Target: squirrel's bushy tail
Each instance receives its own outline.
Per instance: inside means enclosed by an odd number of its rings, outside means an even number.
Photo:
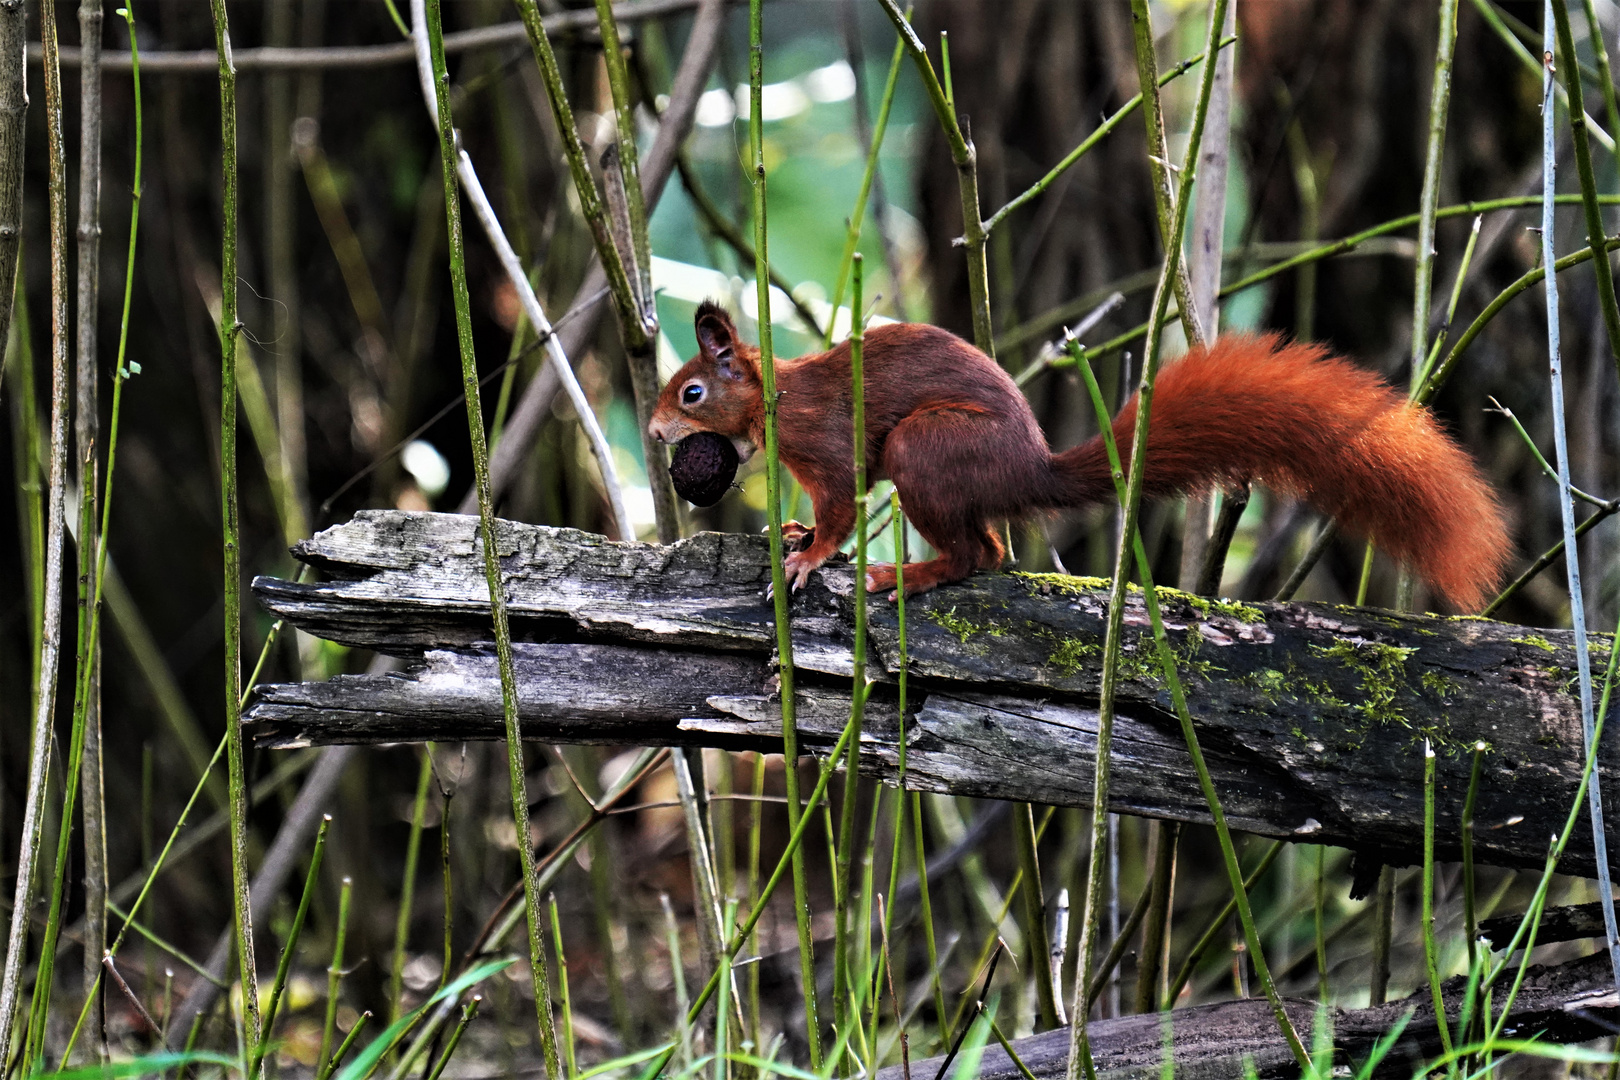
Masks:
[[[1477,611],[1506,568],[1512,550],[1501,507],[1469,455],[1443,432],[1429,410],[1414,405],[1375,375],[1312,344],[1284,343],[1276,336],[1229,335],[1163,368],[1156,380],[1148,441],[1144,496],[1164,496],[1257,480],[1277,491],[1305,500],[1336,520],[1344,530],[1365,536],[1410,568],[1461,610]],[[1112,493],[1100,437],[1053,458],[1061,505],[1082,505]],[[1113,422],[1123,457],[1133,437],[1137,403],[1134,396]]]

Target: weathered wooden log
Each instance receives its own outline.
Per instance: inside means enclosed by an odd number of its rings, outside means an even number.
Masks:
[[[1300,1070],[1280,1034],[1269,1004],[1263,997],[1179,1009],[1169,1014],[1144,1014],[1091,1022],[1087,1030],[1099,1076],[1114,1080],[1159,1080],[1167,1037],[1171,1039],[1177,1080],[1219,1080],[1244,1075],[1247,1059],[1261,1078],[1294,1078]],[[1551,967],[1531,969],[1503,1028],[1509,1038],[1537,1037],[1548,1043],[1576,1042],[1612,1034],[1618,1012],[1608,958],[1598,955]],[[1433,1060],[1442,1050],[1429,991],[1426,987],[1408,999],[1356,1010],[1327,1009],[1338,1067],[1350,1062],[1353,1073],[1376,1043],[1409,1012],[1413,1014],[1376,1074],[1409,1077],[1424,1063]],[[1012,1041],[1015,1052],[1037,1080],[1065,1076],[1070,1033],[1062,1028]],[[1023,1076],[1003,1049],[993,1043],[985,1051],[976,1080],[1023,1080]],[[1306,1047],[1312,1046],[1317,1007],[1313,1001],[1289,1000],[1285,1006]],[[1455,1031],[1465,979],[1458,977],[1442,985],[1449,1018]],[[940,1058],[911,1062],[911,1076],[923,1080],[937,1075]],[[879,1070],[875,1080],[904,1080],[900,1066]]]
[[[1163,608],[1203,746],[1232,826],[1254,833],[1373,850],[1394,864],[1420,858],[1423,746],[1427,738],[1439,752],[1439,858],[1459,858],[1458,825],[1475,743],[1487,744],[1477,815],[1476,858],[1487,864],[1540,867],[1551,836],[1564,828],[1583,760],[1571,636],[1472,618],[1444,618],[1320,604],[1238,604],[1163,591]],[[608,541],[592,534],[502,522],[498,539],[518,657],[523,728],[533,739],[598,743],[680,743],[779,750],[766,544],[758,536],[703,534],[667,547]],[[245,717],[261,745],[498,738],[501,709],[475,518],[376,511],[299,544],[294,553],[330,578],[319,585],[258,578],[253,590],[265,606],[312,634],[409,659],[402,674],[263,688]],[[1056,575],[986,574],[914,599],[907,607],[913,713],[906,721],[908,787],[1061,805],[1090,805],[1100,646],[1107,600],[1097,581]],[[1132,601],[1114,746],[1112,804],[1118,812],[1191,821],[1209,820],[1157,665],[1139,595]],[[849,700],[854,583],[847,565],[822,569],[792,603],[801,731],[808,749],[825,751],[842,728]],[[861,749],[862,771],[894,780],[899,729],[892,683],[898,668],[895,606],[873,597],[870,672],[876,680]],[[1563,859],[1566,872],[1592,872],[1590,833],[1576,832]],[[1620,763],[1607,751],[1599,762],[1607,783]],[[1594,643],[1594,667],[1606,662],[1609,640]]]

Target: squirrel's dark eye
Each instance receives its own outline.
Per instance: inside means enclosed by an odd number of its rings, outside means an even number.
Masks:
[[[684,388],[681,395],[682,403],[686,405],[692,405],[696,404],[702,400],[705,392],[703,385],[696,383],[692,383]]]

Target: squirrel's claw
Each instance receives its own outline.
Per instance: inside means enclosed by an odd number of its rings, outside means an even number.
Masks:
[[[806,526],[794,520],[783,523],[782,530],[784,549],[789,552],[801,552],[806,550],[813,544],[815,532],[814,526]]]

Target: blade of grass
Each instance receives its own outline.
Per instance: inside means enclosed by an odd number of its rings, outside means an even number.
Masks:
[[[433,767],[430,753],[424,747],[420,752],[420,762],[417,783],[412,805],[412,814],[406,849],[390,966],[388,997],[390,1022],[399,1018],[403,977],[410,924],[414,906],[414,894],[426,808]]]
[[[326,813],[322,819],[314,843],[310,864],[301,898],[281,951],[276,973],[264,1010],[264,1037],[254,1051],[254,1057],[250,1067],[250,1073],[257,1071],[268,1049],[270,1036],[287,981],[289,970],[316,887],[332,816]]]
[[[330,1056],[336,1027],[339,986],[344,973],[342,966],[348,928],[353,882],[346,875],[341,881],[338,916],[331,959],[327,969],[328,978],[325,1016],[320,1047],[316,1060],[315,1080],[326,1080],[336,1060]]]

